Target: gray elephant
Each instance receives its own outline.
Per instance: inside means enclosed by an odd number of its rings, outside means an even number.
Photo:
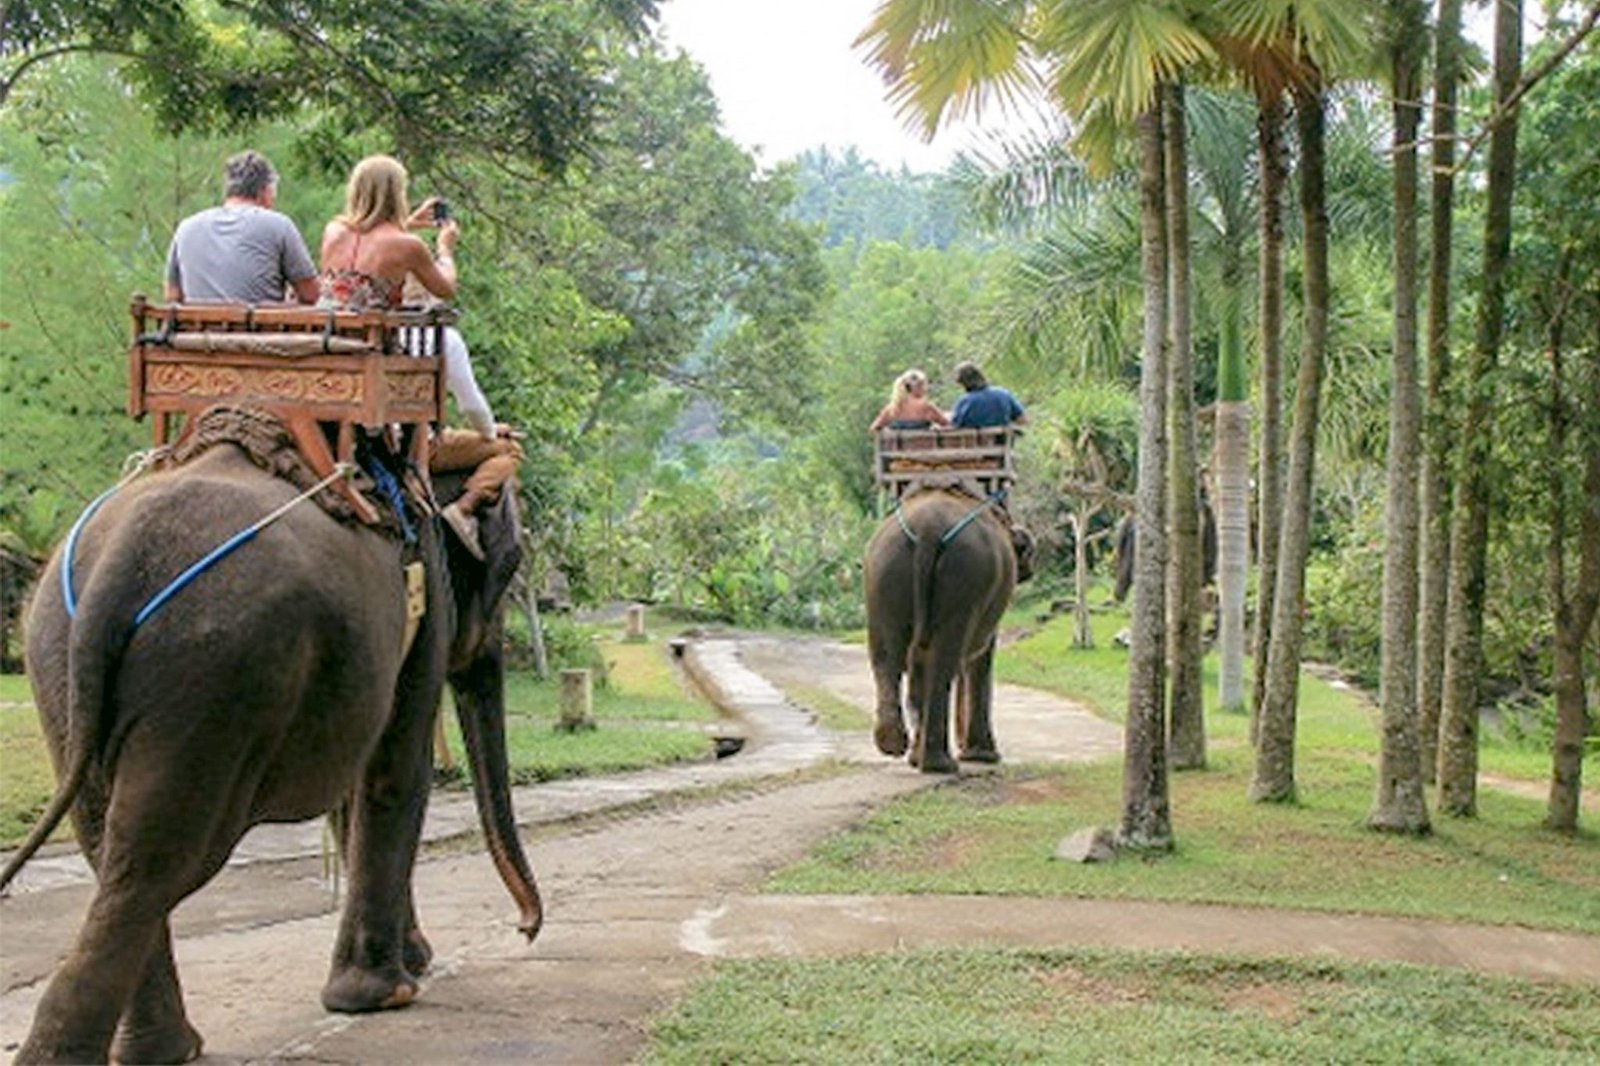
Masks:
[[[38,828],[47,831],[68,810],[99,884],[75,945],[55,974],[38,1007],[18,1062],[182,1062],[200,1054],[201,1038],[186,1018],[172,952],[169,913],[219,871],[246,830],[259,823],[304,820],[348,804],[344,842],[349,891],[322,1000],[329,1010],[355,1012],[403,1006],[413,998],[432,953],[417,924],[410,884],[431,777],[430,731],[446,679],[454,689],[489,850],[521,910],[520,927],[531,939],[542,920],[541,904],[511,813],[505,749],[500,599],[516,563],[515,509],[507,493],[497,519],[484,522],[486,539],[501,529],[511,545],[490,550],[488,566],[440,536],[436,522],[419,522],[413,551],[426,565],[426,606],[407,653],[402,651],[407,620],[403,541],[364,527],[342,524],[310,502],[300,503],[178,591],[153,614],[146,605],[179,573],[230,537],[296,497],[296,488],[258,466],[239,447],[215,446],[177,469],[135,479],[105,502],[70,539],[70,574],[59,550],[38,586],[28,619],[27,666],[61,787]],[[31,849],[25,846],[0,880],[9,880]]]
[[[869,652],[877,687],[877,719],[873,737],[880,751],[895,757],[910,751],[910,762],[927,772],[952,772],[958,769],[949,745],[951,688],[954,682],[959,690],[956,723],[960,758],[994,763],[1000,758],[991,723],[992,669],[996,629],[1018,581],[1027,578],[1033,543],[1023,530],[1009,527],[993,505],[956,492],[926,491],[909,495],[881,525],[866,548],[865,577]],[[913,737],[908,738],[901,706],[901,680],[909,669],[909,705],[915,726]]]

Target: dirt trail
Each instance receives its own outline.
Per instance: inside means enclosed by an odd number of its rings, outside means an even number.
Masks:
[[[717,957],[871,951],[934,943],[1094,944],[1397,959],[1600,983],[1600,938],[1348,916],[1108,901],[917,898],[765,897],[755,893],[770,872],[800,857],[817,841],[863,818],[889,800],[939,782],[874,754],[862,733],[828,736],[760,675],[826,690],[847,703],[870,708],[871,688],[860,649],[820,642],[755,639],[704,643],[696,648],[698,669],[716,683],[723,699],[751,715],[748,755],[682,771],[583,783],[567,792],[522,790],[518,809],[528,812],[587,801],[587,821],[543,828],[530,849],[550,909],[546,930],[531,946],[514,933],[514,913],[489,863],[476,849],[420,862],[415,878],[421,918],[438,954],[418,1004],[405,1011],[353,1017],[326,1015],[316,1003],[337,921],[315,857],[232,868],[178,911],[178,958],[192,1019],[208,1039],[207,1062],[590,1063],[628,1061],[646,1045],[648,1016],[667,1005]],[[13,1050],[24,1033],[45,978],[79,922],[89,886],[70,882],[3,901],[0,1049]],[[1084,759],[1120,752],[1120,731],[1059,699],[1008,689],[997,702],[997,733],[1008,759]],[[654,794],[661,806],[642,814],[594,815],[617,798]],[[753,789],[695,801],[670,799],[681,787],[739,783]]]

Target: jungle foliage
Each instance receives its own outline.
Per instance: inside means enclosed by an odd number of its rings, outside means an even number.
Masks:
[[[413,170],[413,196],[444,194],[462,215],[463,328],[498,416],[529,431],[522,492],[537,555],[535,573],[561,569],[581,602],[634,597],[737,623],[848,627],[861,622],[859,551],[878,516],[865,429],[897,372],[916,365],[931,374],[935,401],[954,403],[953,364],[976,357],[1033,412],[1015,506],[1045,548],[1037,591],[1046,602],[1069,588],[1087,444],[1107,460],[1108,500],[1090,530],[1108,527],[1134,490],[1138,419],[1129,414],[1141,345],[1140,211],[1129,144],[1109,139],[1092,167],[1054,141],[959,164],[943,175],[884,170],[853,151],[814,150],[766,171],[722,133],[705,72],[653,41],[648,0],[238,3],[227,0],[8,4],[0,64],[0,423],[0,585],[11,608],[24,577],[147,434],[121,415],[127,295],[156,291],[167,238],[179,217],[216,201],[218,163],[246,143],[263,149],[284,172],[279,205],[313,238],[339,206],[346,167],[370,151],[398,152]],[[1554,638],[1549,561],[1576,582],[1587,506],[1584,460],[1600,443],[1600,230],[1592,210],[1600,50],[1592,36],[1551,70],[1523,101],[1506,338],[1496,369],[1485,629],[1487,696],[1531,708],[1517,728],[1547,741]],[[1327,94],[1329,330],[1312,512],[1306,651],[1368,681],[1378,676],[1392,329],[1390,105],[1358,69]],[[1226,79],[1187,88],[1194,279],[1193,368],[1203,455],[1227,336],[1237,327],[1252,364],[1260,354],[1256,219],[1262,185],[1255,97]],[[1453,348],[1468,349],[1483,246],[1482,153],[1464,159],[1455,213]],[[1287,211],[1283,379],[1293,382],[1301,339],[1300,224]],[[1428,431],[1448,436],[1475,383],[1452,377]],[[1493,107],[1473,54],[1462,113],[1480,118]],[[1574,5],[1556,4],[1537,65],[1570,23]],[[1588,664],[1600,660],[1600,639],[1590,630]]]

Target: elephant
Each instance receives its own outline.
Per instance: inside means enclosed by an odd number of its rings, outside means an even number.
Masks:
[[[169,912],[218,873],[247,829],[259,823],[297,821],[340,809],[348,891],[321,1003],[331,1011],[360,1012],[404,1006],[413,999],[432,952],[419,926],[410,885],[431,778],[431,730],[446,681],[454,691],[489,853],[521,911],[519,927],[531,940],[542,922],[542,905],[511,811],[504,733],[502,595],[517,564],[515,503],[509,492],[484,523],[487,565],[441,534],[438,519],[414,520],[412,552],[424,563],[426,606],[407,650],[406,542],[369,527],[342,523],[307,500],[192,580],[140,623],[134,615],[180,572],[238,531],[295,499],[297,488],[258,465],[242,447],[218,444],[179,467],[134,478],[85,518],[48,564],[27,619],[26,662],[60,786],[35,833],[0,879],[2,885],[69,809],[79,842],[99,881],[78,938],[46,988],[17,1062],[183,1062],[200,1054],[202,1039],[186,1017],[172,951]]]
[[[1009,527],[990,502],[979,501],[960,492],[921,491],[905,497],[872,537],[864,557],[869,656],[876,681],[875,745],[886,755],[910,754],[910,762],[925,772],[950,773],[959,768],[949,749],[951,683],[958,686],[956,723],[960,759],[995,763],[1001,758],[991,729],[992,667],[997,626],[1018,581],[1025,580],[1031,570],[1032,540],[1020,527]],[[909,739],[901,706],[901,679],[909,669],[909,704],[916,728]]]

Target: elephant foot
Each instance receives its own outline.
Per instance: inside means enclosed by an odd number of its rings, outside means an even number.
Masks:
[[[421,977],[426,973],[433,957],[433,950],[430,943],[419,928],[413,927],[408,934],[402,950],[403,963],[407,972],[415,977]]]
[[[972,748],[961,751],[959,758],[963,761],[994,764],[1001,762],[1001,756],[997,749],[990,747],[982,747],[978,748]]]
[[[400,1008],[408,1005],[417,997],[418,983],[409,973],[395,969],[363,970],[353,966],[335,971],[324,988],[321,997],[324,1008],[330,1011],[345,1013],[361,1013]]]
[[[952,774],[959,772],[959,766],[956,760],[951,757],[948,752],[938,752],[936,753],[924,753],[920,760],[913,761],[913,765],[917,766],[925,773]]]
[[[903,726],[897,725],[886,725],[881,723],[874,729],[874,740],[878,750],[884,755],[895,757],[905,754],[908,749],[908,738]]]
[[[178,1064],[190,1062],[199,1057],[203,1049],[203,1039],[197,1030],[185,1020],[180,1026],[136,1032],[125,1029],[120,1030],[111,1052],[111,1062],[126,1064]]]

